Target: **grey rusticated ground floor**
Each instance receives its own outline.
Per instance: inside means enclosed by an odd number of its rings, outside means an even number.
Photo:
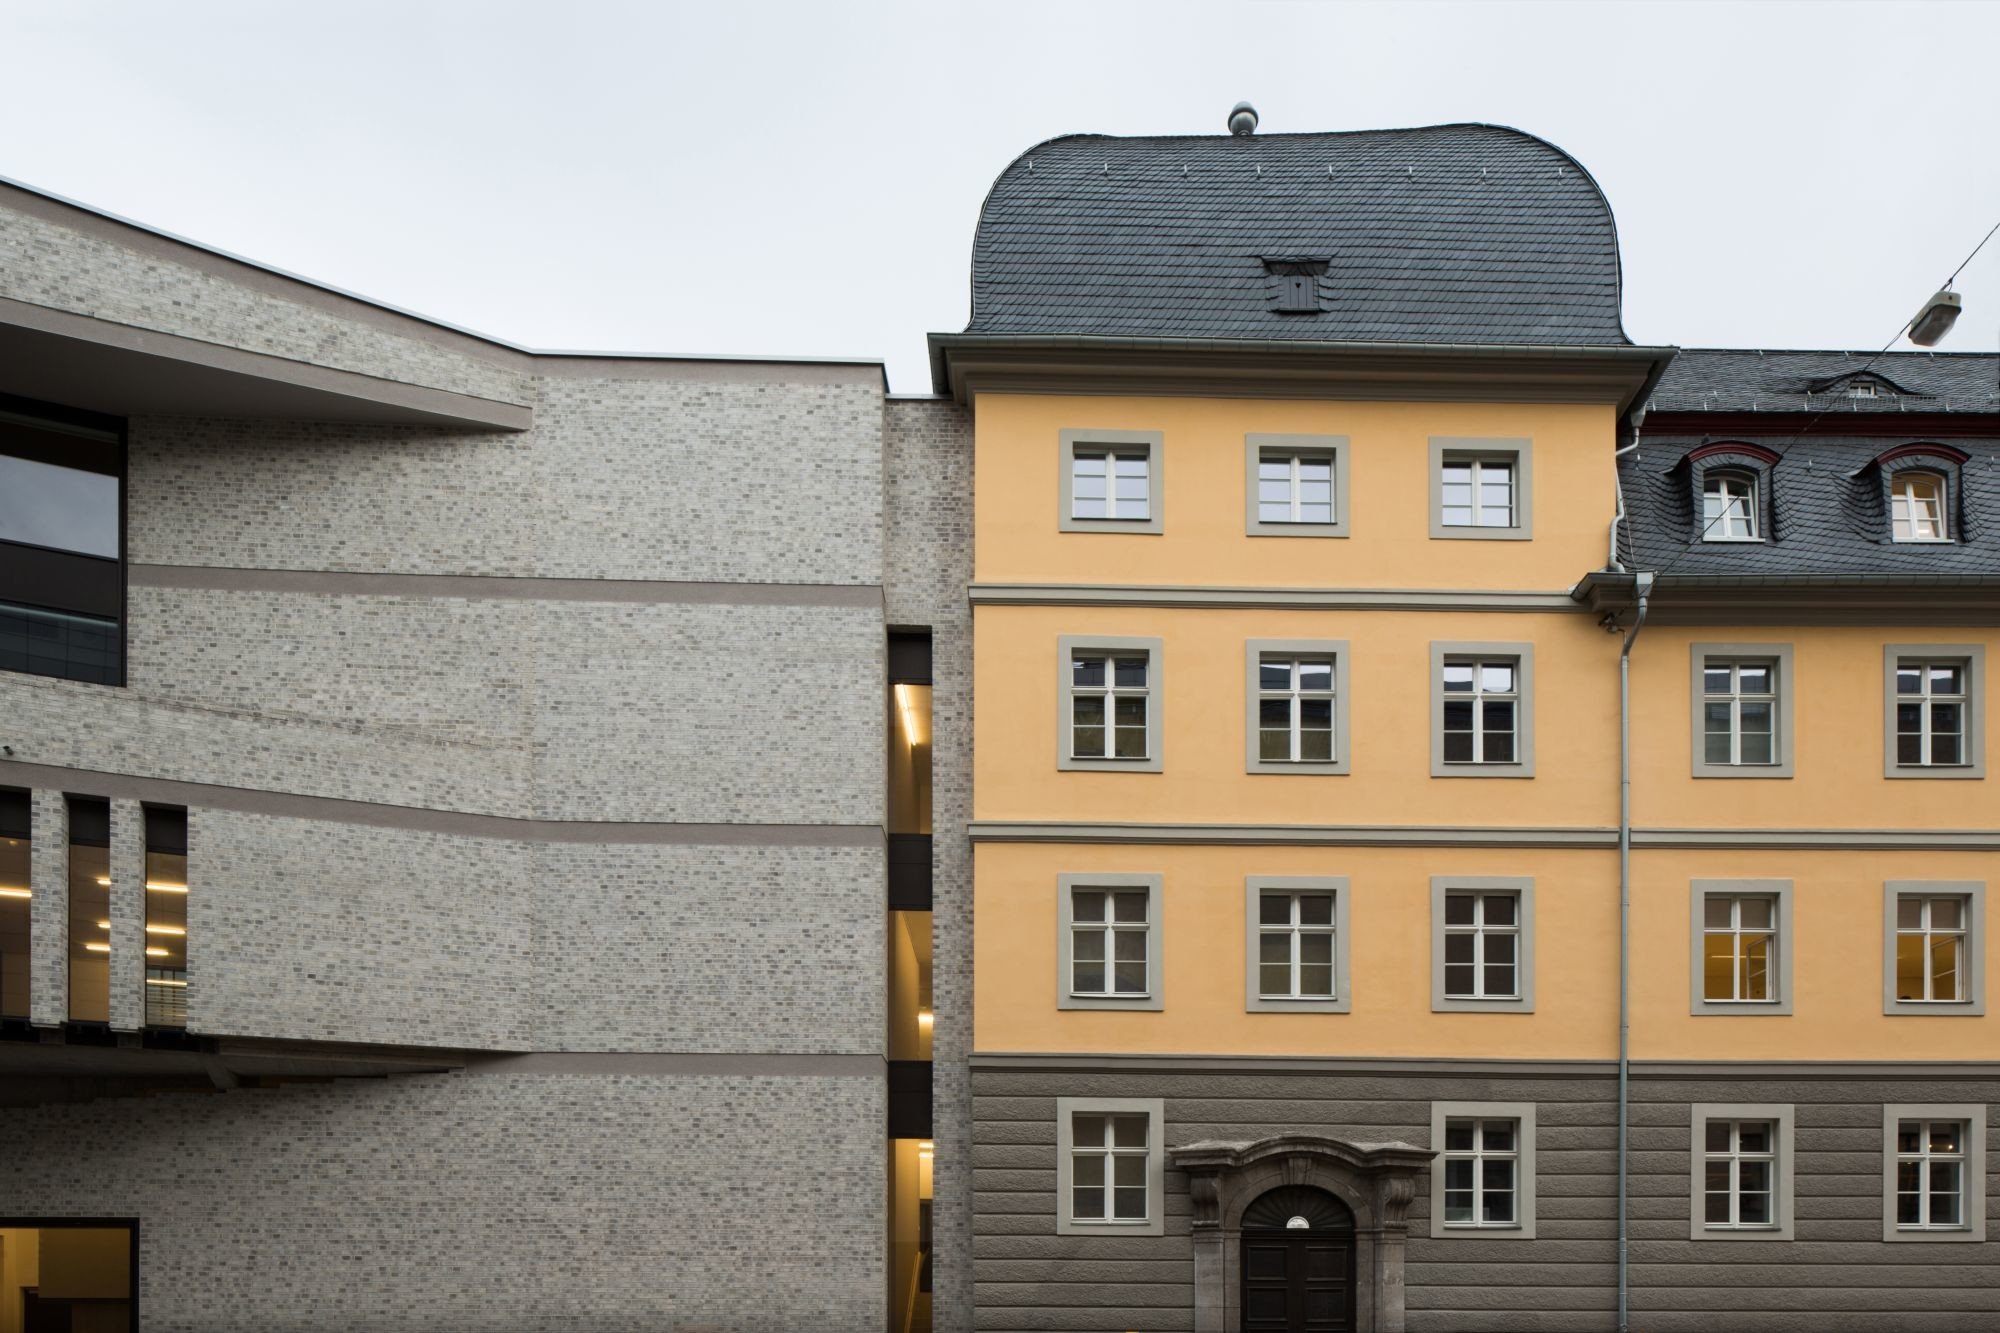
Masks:
[[[1436,1062],[1302,1062],[1148,1058],[978,1057],[974,1067],[974,1282],[980,1330],[1190,1330],[1209,1327],[1216,1286],[1237,1282],[1237,1268],[1205,1273],[1195,1221],[1228,1227],[1230,1187],[1196,1194],[1173,1156],[1182,1145],[1301,1139],[1365,1145],[1399,1141],[1429,1151],[1438,1103],[1533,1106],[1534,1238],[1434,1235],[1427,1166],[1408,1191],[1401,1297],[1409,1333],[1588,1333],[1615,1329],[1616,1079],[1606,1064],[1438,1067]],[[2000,1241],[1885,1240],[1885,1107],[1956,1105],[1985,1122],[2000,1094],[2000,1067],[1763,1069],[1636,1066],[1631,1090],[1631,1326],[1646,1333],[1868,1333],[2000,1329]],[[1057,1098],[1159,1100],[1164,1120],[1164,1235],[1058,1235]],[[1696,1107],[1789,1107],[1790,1238],[1692,1239],[1692,1120]],[[1312,1171],[1311,1150],[1279,1142],[1270,1158]],[[1984,1171],[1967,1195],[1991,1196]],[[1983,1216],[1985,1197],[1975,1198],[1967,1212]]]

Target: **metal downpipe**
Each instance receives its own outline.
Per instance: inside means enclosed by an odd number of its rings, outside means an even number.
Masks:
[[[1629,1225],[1628,1220],[1629,1164],[1630,956],[1631,878],[1631,765],[1629,664],[1632,648],[1645,622],[1654,575],[1649,571],[1635,574],[1636,618],[1624,638],[1619,660],[1620,770],[1619,857],[1619,1015],[1617,1091],[1617,1197],[1616,1220],[1617,1271],[1617,1325],[1620,1333],[1629,1333]]]

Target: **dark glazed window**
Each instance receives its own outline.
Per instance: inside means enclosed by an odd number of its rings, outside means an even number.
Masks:
[[[0,669],[110,685],[123,684],[123,480],[125,457],[123,422],[0,395]]]
[[[26,1019],[30,1012],[30,919],[31,915],[30,796],[24,789],[0,789],[0,1018]]]

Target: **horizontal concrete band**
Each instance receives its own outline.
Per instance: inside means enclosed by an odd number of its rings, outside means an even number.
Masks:
[[[633,1077],[738,1076],[886,1078],[887,1062],[879,1055],[826,1054],[735,1054],[578,1052],[574,1053],[534,1053],[472,1057],[464,1064],[464,1073],[480,1075],[534,1076],[625,1076]]]
[[[357,824],[470,837],[549,843],[860,847],[878,848],[884,845],[884,831],[878,825],[730,824],[546,820],[393,805],[0,760],[0,785],[58,790],[68,793],[329,822]]]
[[[1290,588],[1127,585],[975,583],[968,590],[972,605],[1107,606],[1299,610],[1464,611],[1577,613],[1586,610],[1565,591],[1438,590],[1420,589],[1294,589]]]
[[[1612,1059],[1543,1059],[1349,1058],[1200,1054],[1056,1053],[1009,1053],[975,1052],[967,1061],[974,1072],[1031,1072],[1277,1074],[1381,1074],[1427,1077],[1564,1078],[1615,1079],[1618,1064]],[[2000,1079],[2000,1062],[1675,1061],[1632,1060],[1629,1067],[1633,1078],[1759,1080],[1881,1078],[1906,1079]]]
[[[433,598],[572,601],[659,604],[786,605],[881,608],[884,596],[879,585],[847,585],[626,580],[469,575],[405,574],[134,564],[127,571],[131,586],[218,591]]]
[[[973,842],[1183,845],[1268,845],[1390,847],[1494,847],[1616,849],[1618,830],[1607,827],[1383,826],[1365,825],[1217,825],[1182,823],[1089,823],[1062,821],[985,821],[970,822],[967,829]],[[1931,850],[1982,852],[2000,850],[2000,829],[1947,830],[1815,829],[1648,829],[1633,830],[1633,847],[1644,850],[1744,849],[1759,850]]]

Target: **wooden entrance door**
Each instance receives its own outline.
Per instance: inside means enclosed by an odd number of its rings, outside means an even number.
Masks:
[[[1309,1232],[1245,1232],[1241,1239],[1243,1333],[1351,1333],[1354,1326],[1354,1259],[1352,1235],[1314,1235]]]

